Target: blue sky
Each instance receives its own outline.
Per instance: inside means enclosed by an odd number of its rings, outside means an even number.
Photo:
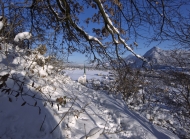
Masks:
[[[139,44],[139,46],[135,49],[134,50],[137,54],[142,55],[148,51],[150,49],[155,46],[159,47],[160,48],[165,50],[170,49],[172,48],[168,46],[170,45],[166,43],[163,43],[159,45],[152,45],[148,47],[144,46],[143,44]],[[74,53],[70,55],[68,59],[69,59],[69,62],[73,62],[75,63],[82,64],[87,63],[87,56],[86,58],[84,54],[76,53]],[[126,53],[126,57],[131,54],[129,51],[127,55]]]
[[[158,45],[159,44],[153,43],[148,47],[147,47],[146,43],[145,45],[146,41],[144,40],[138,40],[138,47],[133,50],[137,53],[137,54],[142,55],[147,51],[153,47],[156,46],[161,48],[162,49],[168,49],[174,47],[170,45],[173,43],[169,42],[164,42]],[[81,13],[79,16],[80,24],[81,28],[82,26],[84,27],[86,32],[93,36],[92,32],[92,28],[97,28],[101,26],[97,24],[92,23],[94,24],[88,24],[88,27],[84,22],[84,20],[89,17],[92,17],[93,13],[94,15],[95,10],[90,7],[88,9],[84,9],[84,13]],[[69,62],[83,63],[86,63],[87,61],[87,59],[84,54],[76,53],[72,53],[74,54],[71,54],[69,58],[68,57]],[[181,8],[183,13],[185,11],[189,8],[189,5],[187,6],[183,6],[185,7]],[[149,34],[148,29],[147,27],[147,32],[145,32],[148,36]],[[126,53],[126,55],[124,57],[130,54],[131,53]],[[186,14],[188,14],[187,12]]]
[[[139,39],[137,40],[138,46],[137,48],[134,48],[134,50],[137,54],[142,55],[148,51],[150,49],[155,46],[165,50],[174,48],[175,47],[172,42],[169,41],[160,43],[151,43],[148,47],[146,41],[146,40]],[[83,21],[89,17],[92,17],[93,13],[94,15],[95,10],[91,8],[87,8],[89,9],[84,9],[84,13],[81,13],[79,16],[80,23],[79,26],[84,27],[86,32],[93,36],[92,29],[93,28],[101,28],[102,26],[101,22],[100,25],[92,23],[91,23],[87,25]],[[74,54],[71,54],[69,58],[68,57],[69,62],[79,63],[80,64],[87,63],[87,56],[86,58],[84,54],[76,53],[72,53]],[[147,26],[147,30],[146,29],[146,28],[142,28],[147,31],[145,31],[142,32],[147,35],[147,36],[153,33],[149,27]],[[132,53],[128,52],[128,53],[122,57],[126,57],[130,54]],[[129,40],[128,44],[131,43]]]
[[[90,8],[83,10],[86,12],[79,15],[79,19],[81,20],[79,25],[84,27],[86,32],[90,34],[88,35],[93,35],[92,30],[91,32],[92,28],[94,28],[102,27],[102,25],[98,25],[98,24],[91,23],[87,25],[84,22],[84,20],[88,18],[88,17],[92,17],[93,13],[94,15],[95,10],[91,8]],[[159,44],[153,43],[148,47],[147,47],[145,40],[138,40],[138,47],[136,48],[134,48],[134,50],[137,54],[142,55],[147,51],[153,47],[156,46],[161,48],[162,49],[168,49],[168,47],[170,43],[168,41],[167,43],[165,42],[158,45]],[[70,63],[71,62],[78,63],[80,64],[87,63],[87,56],[86,58],[84,54],[76,53],[74,53],[70,55],[68,59]],[[149,34],[148,29],[147,30],[146,34],[148,35]],[[126,56],[130,54],[132,53],[127,53]]]

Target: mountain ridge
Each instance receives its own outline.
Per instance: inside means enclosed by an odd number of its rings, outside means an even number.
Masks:
[[[190,52],[189,51],[181,50],[164,50],[158,47],[153,47],[144,54],[143,57],[146,58],[148,63],[143,63],[143,61],[132,55],[127,56],[125,59],[125,60],[128,64],[129,65],[134,68],[141,68],[143,66],[149,67],[151,65],[153,69],[154,68],[158,69],[163,68],[177,66],[176,61],[177,63],[177,59],[183,58],[183,59],[188,57],[190,54]]]

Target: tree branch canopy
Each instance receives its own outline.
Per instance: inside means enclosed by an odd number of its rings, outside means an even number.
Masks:
[[[2,0],[0,2],[3,7],[0,11],[1,14],[8,19],[9,27],[3,31],[6,37],[15,37],[9,34],[16,34],[28,30],[33,36],[33,44],[42,43],[46,43],[53,54],[58,55],[63,55],[64,58],[67,52],[71,53],[78,52],[85,54],[91,61],[107,61],[114,62],[120,59],[120,63],[126,64],[124,58],[127,51],[131,52],[135,56],[146,62],[146,59],[136,53],[133,48],[138,46],[143,48],[145,46],[142,42],[139,46],[139,42],[143,40],[149,44],[157,42],[158,43],[165,41],[171,41],[184,47],[189,47],[190,45],[189,36],[190,24],[189,15],[190,13],[187,7],[189,6],[190,0],[181,0],[177,1],[165,0],[145,0],[141,1],[133,0],[112,0],[108,1],[104,0],[82,0],[78,1],[74,0],[58,0],[54,1],[46,0],[21,1],[13,0]],[[64,51],[64,53],[60,53],[61,48]]]

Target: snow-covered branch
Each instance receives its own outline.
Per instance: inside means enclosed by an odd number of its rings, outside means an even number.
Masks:
[[[137,57],[144,61],[145,61],[147,60],[143,57],[137,54],[130,48],[126,42],[121,36],[119,31],[118,30],[113,24],[110,18],[109,17],[109,16],[106,12],[100,0],[95,0],[93,1],[97,4],[100,11],[100,13],[101,13],[105,23],[105,26],[108,30],[112,36],[113,41],[116,45],[118,42],[117,40],[119,40],[119,42],[123,44],[128,51],[129,51]],[[117,35],[117,39],[114,37],[114,33],[115,34]]]
[[[74,22],[71,16],[69,5],[66,0],[63,0],[64,5],[65,3],[66,10],[62,7],[60,2],[58,2],[59,4],[58,5],[60,9],[60,10],[65,12],[66,16],[73,27],[84,36],[86,40],[91,41],[93,41],[97,43],[102,47],[105,47],[98,38],[95,37],[90,35],[86,32]]]
[[[3,22],[3,16],[0,16],[0,31],[1,31],[4,25]]]

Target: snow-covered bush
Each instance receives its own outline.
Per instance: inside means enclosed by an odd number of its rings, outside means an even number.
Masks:
[[[28,40],[31,39],[32,35],[30,32],[23,32],[19,33],[15,36],[14,41],[17,42],[24,40]]]
[[[63,60],[61,60],[53,56],[49,56],[45,58],[44,57],[45,63],[46,65],[50,65],[53,66],[53,69],[55,73],[60,73],[65,67]]]
[[[29,32],[20,32],[22,33],[18,33],[14,38],[14,44],[18,46],[18,47],[23,49],[28,48],[29,50],[30,46],[30,41],[28,41],[32,38],[32,34]]]
[[[84,76],[81,76],[78,78],[78,82],[82,84],[86,84],[86,75],[82,75]]]
[[[39,66],[43,67],[45,64],[43,60],[41,59],[36,59],[35,61]]]
[[[100,86],[101,84],[100,80],[93,80],[93,85],[96,86]]]

